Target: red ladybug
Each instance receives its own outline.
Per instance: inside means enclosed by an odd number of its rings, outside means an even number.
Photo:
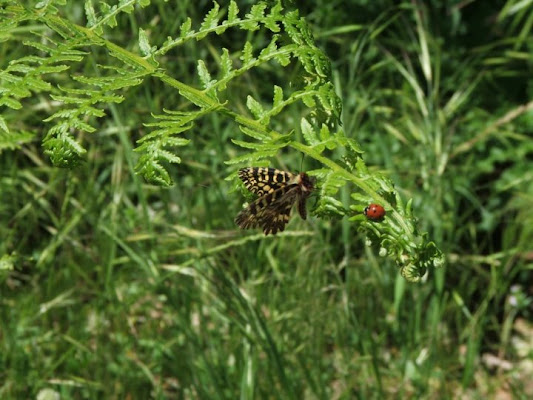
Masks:
[[[382,220],[386,213],[384,207],[378,204],[373,203],[371,204],[365,208],[363,212],[366,217],[371,220],[376,221]]]

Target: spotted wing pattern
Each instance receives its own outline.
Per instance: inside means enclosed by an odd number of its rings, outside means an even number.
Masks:
[[[272,192],[284,186],[295,177],[292,173],[272,168],[254,167],[247,167],[249,168],[244,168],[239,171],[239,176],[249,191],[256,194],[261,197],[268,193]]]
[[[238,174],[244,182],[248,190],[261,196],[238,214],[234,222],[243,229],[261,227],[266,235],[283,231],[290,218],[290,213],[294,204],[298,202],[298,210],[302,218],[306,220],[306,200],[314,188],[314,182],[307,174],[303,173],[296,175],[286,172],[270,168],[261,168],[253,167],[241,169]]]
[[[240,212],[234,221],[243,229],[261,227],[265,235],[272,234],[283,231],[290,218],[291,208],[301,194],[301,190],[298,184],[294,184],[281,187],[267,194],[253,202],[245,209]]]

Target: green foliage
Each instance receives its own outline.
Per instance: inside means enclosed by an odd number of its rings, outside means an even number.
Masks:
[[[383,203],[391,212],[385,223],[377,227],[359,219],[362,230],[372,232],[389,255],[394,257],[404,276],[414,282],[425,274],[428,265],[443,265],[443,255],[435,245],[417,232],[414,219],[404,208],[392,212],[401,202],[390,203],[381,193],[394,193],[393,183],[382,179],[379,183],[368,172],[361,158],[362,153],[355,141],[341,131],[333,132],[329,129],[338,123],[341,113],[341,103],[331,82],[331,67],[328,59],[316,45],[309,26],[296,10],[286,11],[278,1],[271,8],[265,3],[257,3],[243,16],[234,1],[230,3],[224,20],[218,3],[213,5],[196,29],[189,17],[181,26],[176,38],[169,37],[160,47],[150,44],[147,32],[139,28],[139,56],[104,39],[105,29],[117,27],[117,17],[122,13],[133,13],[135,4],[143,8],[149,3],[123,0],[113,7],[101,1],[99,11],[95,10],[91,1],[85,2],[86,28],[60,18],[51,2],[35,8],[7,8],[3,14],[11,20],[41,22],[62,39],[39,36],[48,45],[34,41],[24,41],[25,45],[38,50],[42,54],[12,60],[0,77],[5,83],[1,103],[15,109],[22,107],[20,100],[30,96],[32,92],[46,92],[62,106],[44,121],[52,124],[43,140],[43,146],[55,167],[73,167],[85,158],[86,150],[78,138],[83,132],[92,133],[97,119],[106,116],[104,108],[124,101],[124,93],[151,78],[158,79],[176,88],[181,96],[190,103],[190,111],[166,110],[164,115],[152,115],[156,122],[145,123],[152,131],[140,139],[135,150],[139,155],[135,170],[151,183],[169,186],[173,183],[168,170],[168,165],[181,163],[181,158],[175,152],[177,148],[188,145],[192,139],[183,138],[201,118],[216,112],[238,124],[248,140],[232,139],[233,143],[245,149],[246,153],[228,160],[229,164],[245,163],[251,165],[276,156],[284,148],[291,147],[324,164],[317,174],[321,186],[316,215],[348,216],[360,212],[371,200]],[[261,46],[247,39],[241,50],[222,48],[218,54],[214,54],[215,64],[197,60],[197,74],[201,85],[199,89],[170,77],[160,66],[164,55],[192,40],[201,41],[212,35],[221,35],[231,28],[255,33],[264,31],[271,33],[271,39]],[[272,105],[267,109],[261,99],[248,94],[246,104],[251,117],[234,110],[233,102],[220,100],[231,85],[247,72],[264,67],[273,61],[285,68],[296,62],[303,70],[300,80],[293,83],[289,92],[274,84]],[[88,54],[80,48],[102,48],[123,65],[99,65],[100,76],[71,75],[71,81],[55,85],[43,78],[48,74],[56,74],[71,69],[73,63],[81,63]],[[296,140],[295,131],[280,134],[271,127],[272,119],[296,104],[306,106],[309,116],[301,120],[301,131],[307,146]],[[347,212],[335,197],[342,184],[354,183],[365,194],[351,197],[356,201]],[[336,163],[328,154],[342,149],[350,160],[343,165]],[[217,69],[216,77],[209,71]]]
[[[4,150],[10,150],[19,149],[25,143],[30,142],[34,137],[34,133],[25,131],[17,132],[12,132],[8,130],[6,125],[1,122],[3,122],[0,117],[0,124],[6,129],[0,129],[0,153]]]
[[[295,398],[490,398],[496,395],[530,399],[531,309],[531,243],[533,239],[531,56],[531,7],[521,1],[462,3],[453,2],[334,1],[301,2],[298,13],[281,2],[173,2],[37,0],[33,2],[0,0],[0,301],[0,398]],[[242,204],[235,170],[248,165],[276,166],[292,172],[303,170],[317,179],[317,187],[308,202],[311,219],[292,218],[288,230],[273,237],[237,230],[233,220]],[[371,201],[383,204],[388,214],[380,221],[367,220],[362,212]]]

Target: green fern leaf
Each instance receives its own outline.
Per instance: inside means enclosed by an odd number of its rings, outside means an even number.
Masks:
[[[339,146],[339,142],[336,136],[332,136],[327,125],[323,124],[320,129],[314,126],[306,119],[302,117],[301,124],[301,128],[302,134],[305,140],[317,154],[321,154],[326,148],[332,150]]]
[[[92,4],[92,0],[86,0],[84,5],[85,13],[87,20],[87,27],[93,27],[96,23],[97,22],[96,13]]]
[[[44,58],[31,55],[13,61],[12,63],[23,62],[42,64],[46,65],[69,61],[76,62],[82,61],[87,52],[82,51],[70,48],[66,46],[60,46],[54,42],[50,37],[44,37],[41,39],[54,43],[55,47],[48,46],[43,43],[24,39],[23,44],[34,48],[42,52],[50,55],[49,59]],[[81,46],[83,43],[79,42]]]
[[[4,120],[0,116],[0,153],[4,150],[13,150],[21,148],[23,144],[30,142],[34,139],[35,135],[34,133],[27,131],[11,132],[8,130]]]
[[[264,19],[264,14],[267,7],[267,5],[266,4],[261,2],[262,3],[255,4],[247,15],[247,18],[256,20],[260,20]]]
[[[80,104],[86,101],[82,98],[73,96],[59,95],[50,95],[53,100],[59,101],[65,104]],[[69,92],[70,93],[75,93],[74,90],[76,89],[64,89],[64,90]],[[85,91],[82,92],[85,93]]]
[[[153,115],[154,121],[144,124],[152,130],[140,139],[135,150],[140,155],[135,170],[149,182],[166,186],[172,185],[168,165],[182,162],[175,150],[191,141],[183,136],[192,129],[196,120],[208,114],[217,113],[236,122],[246,139],[233,138],[232,143],[247,153],[229,160],[227,164],[269,165],[268,160],[279,155],[281,150],[288,148],[299,151],[323,165],[322,169],[307,172],[317,178],[317,206],[313,212],[322,216],[349,216],[373,243],[380,245],[380,254],[387,254],[395,258],[403,276],[410,280],[417,280],[429,267],[442,265],[444,259],[437,247],[424,236],[417,233],[409,201],[405,208],[389,179],[377,173],[370,173],[363,162],[358,144],[341,130],[329,131],[339,120],[342,110],[341,103],[331,82],[331,65],[324,53],[317,47],[309,25],[296,11],[285,12],[281,1],[257,2],[242,18],[235,0],[227,2],[227,19],[220,23],[220,6],[215,2],[195,32],[190,17],[181,24],[178,38],[169,38],[158,48],[151,46],[147,32],[139,28],[138,48],[142,57],[103,38],[103,28],[116,26],[120,13],[132,13],[136,6],[147,6],[148,0],[85,1],[85,11],[88,29],[64,19],[58,6],[66,0],[44,0],[37,4],[39,9],[19,7],[0,8],[1,26],[9,31],[34,23],[46,24],[46,32],[33,32],[23,35],[36,39],[24,42],[31,54],[9,62],[1,74],[0,104],[14,109],[23,107],[21,99],[41,93],[63,103],[45,120],[53,124],[42,141],[45,151],[55,165],[66,167],[75,165],[83,160],[85,150],[74,136],[79,132],[94,132],[94,119],[104,117],[107,104],[121,103],[128,88],[139,85],[149,76],[175,89],[183,99],[192,103],[193,111],[164,111],[164,115]],[[164,54],[191,39],[201,40],[211,33],[220,34],[231,28],[261,32],[257,35],[250,34],[240,54],[230,48],[209,52],[215,56],[219,71],[213,79],[205,59],[197,62],[198,75],[203,91],[173,78],[157,63],[165,61]],[[265,100],[254,93],[247,93],[246,104],[252,116],[247,118],[229,94],[225,103],[217,101],[217,94],[250,70],[265,67],[271,60],[281,65],[300,64],[301,76],[286,89],[274,85],[272,107],[265,106]],[[95,77],[73,76],[59,87],[46,76],[65,72],[73,63],[83,61],[87,54],[77,48],[99,49],[115,58],[110,66],[95,65],[98,70]],[[282,134],[271,129],[269,121],[293,104],[301,101],[308,109],[300,125],[303,142],[293,132]],[[15,148],[34,137],[26,132],[9,133],[6,121],[8,116],[0,119],[0,150]],[[387,216],[379,224],[364,217],[363,211],[369,202],[381,202],[387,209]],[[349,184],[356,188],[344,205],[339,199],[339,192]],[[268,44],[260,46],[260,39],[273,36]],[[238,55],[241,61],[234,66],[232,62]],[[343,153],[338,162],[334,158]]]
[[[309,145],[314,146],[319,144],[320,142],[317,138],[313,127],[309,122],[307,119],[303,118],[301,120],[301,126],[300,124],[302,134],[305,140]]]
[[[53,54],[55,53],[55,49],[43,43],[32,41],[26,40],[22,42],[25,46],[29,46],[34,48],[44,53],[49,54]],[[32,56],[28,56],[30,60],[36,62],[41,61],[44,59],[42,57]],[[19,62],[25,60],[23,57]]]
[[[141,28],[139,30],[139,47],[140,51],[143,56],[147,56],[151,54],[152,53],[152,49],[149,42],[148,37],[145,31]]]
[[[45,122],[49,122],[55,119],[64,119],[73,118],[78,114],[78,110],[76,109],[63,109],[56,112],[44,120]]]
[[[335,198],[341,187],[343,187],[346,183],[346,179],[338,173],[328,169],[321,169],[319,170],[314,170],[313,174],[320,183],[319,190],[319,199],[315,211],[316,215],[329,216],[339,215],[343,216],[346,215],[347,211],[341,202]]]
[[[266,28],[275,33],[280,32],[280,28],[279,23],[283,18],[282,11],[283,9],[281,3],[279,1],[271,8],[270,12],[263,22]]]
[[[7,97],[3,97],[1,98],[0,99],[0,106],[4,105],[10,108],[17,110],[22,108],[22,104],[18,101],[14,99]]]
[[[175,137],[169,137],[165,139],[165,144],[169,146],[170,147],[181,147],[186,145],[190,143],[190,139],[179,138]]]
[[[23,43],[28,46],[50,55],[48,58],[31,55],[12,61],[6,70],[0,72],[0,80],[3,81],[3,91],[0,103],[14,109],[18,109],[22,106],[18,99],[31,96],[31,92],[46,92],[51,91],[52,87],[50,83],[43,79],[46,74],[58,73],[68,69],[68,65],[58,64],[65,60],[72,59],[79,60],[81,52],[72,52],[68,51],[63,48],[54,48],[43,43],[27,40]],[[52,40],[44,39],[52,43],[55,43]]]
[[[319,135],[321,141],[325,141],[330,139],[332,135],[328,127],[324,124],[323,124],[320,130]],[[341,129],[340,133],[343,134],[343,132]]]
[[[216,82],[216,80],[213,80],[203,60],[198,60],[198,63],[197,68],[198,74],[203,86],[206,90],[211,88]]]
[[[102,1],[100,3],[101,11],[103,15],[99,22],[103,22],[104,23],[110,27],[113,28],[117,26],[117,21],[116,17],[117,13],[117,6],[111,6],[106,3]]]
[[[209,32],[213,28],[217,27],[219,19],[218,15],[220,7],[218,3],[213,2],[214,6],[208,13],[205,17],[200,27],[199,32],[200,32],[197,38],[199,40],[204,38]]]
[[[235,139],[231,139],[232,143],[244,148],[251,149],[260,150],[258,149],[265,150],[276,150],[272,147],[264,144],[247,142]]]
[[[136,168],[136,172],[142,176],[149,182],[153,184],[168,187],[172,185],[172,181],[169,174],[165,168],[149,153],[146,153],[141,156],[139,160]]]
[[[159,126],[163,126],[164,128],[155,130],[144,136],[136,142],[139,144],[142,144],[148,141],[150,145],[154,142],[159,142],[159,147],[162,147],[163,144],[168,143],[174,146],[183,146],[189,143],[191,141],[189,139],[177,138],[171,138],[174,140],[170,140],[172,135],[182,133],[192,128],[192,124],[182,126],[178,125],[165,126],[166,124],[157,124]],[[155,124],[145,124],[146,126],[157,125]],[[139,152],[142,150],[138,148],[135,150]]]
[[[283,101],[283,89],[280,87],[276,85],[274,85],[274,91],[273,104],[273,108],[277,108],[280,107]]]
[[[255,31],[259,29],[259,21],[264,19],[264,12],[267,6],[263,3],[260,3],[253,6],[252,7],[249,13],[246,14],[244,21],[241,25],[241,28],[250,31]]]
[[[255,61],[255,59],[253,56],[253,49],[252,44],[248,41],[247,41],[244,46],[242,54],[240,58],[245,66]]]
[[[322,105],[324,110],[329,114],[333,115],[336,119],[340,119],[340,117],[342,110],[342,104],[339,98],[336,94],[334,90],[333,84],[328,82],[320,87],[318,93],[318,98]]]
[[[271,140],[270,136],[264,132],[260,132],[260,131],[245,127],[241,126],[240,128],[242,132],[246,134],[247,136],[251,137],[260,141],[264,141],[265,142]]]
[[[279,39],[279,35],[274,35],[270,42],[268,46],[263,49],[260,53],[259,57],[262,58],[268,58],[277,52],[278,49],[277,42]]]
[[[9,130],[4,118],[0,115],[0,131],[6,131],[4,132],[9,133]]]
[[[291,52],[289,51],[279,51],[275,53],[274,54],[274,59],[283,67],[285,67],[289,65],[291,61]],[[285,50],[291,50],[294,46],[292,45],[288,45],[281,48]]]
[[[232,70],[233,66],[232,61],[230,57],[228,49],[224,48],[221,50],[223,50],[220,62],[221,70],[221,78],[227,77],[230,73]]]
[[[9,68],[9,72],[19,72],[25,74],[33,70],[35,69],[25,64],[22,64],[21,61],[31,61],[27,59],[30,57],[26,57],[26,60],[23,59],[17,60],[10,65]],[[34,58],[38,60],[37,56],[32,58]]]
[[[337,142],[341,146],[346,147],[348,151],[347,156],[352,158],[353,162],[357,160],[360,160],[361,156],[364,152],[355,140],[351,138],[346,137],[343,130],[339,130],[334,136]],[[328,129],[328,133],[323,135],[330,135],[329,131]]]
[[[306,45],[305,41],[304,41],[300,32],[297,27],[299,20],[299,15],[297,11],[290,11],[285,14],[283,19],[283,23],[284,29],[287,34],[291,40],[291,41],[300,46]]]
[[[48,66],[44,65],[42,66],[41,66],[37,69],[38,73],[43,74],[59,73],[69,69],[70,67],[66,65],[53,65],[55,66],[50,65]],[[48,83],[43,81],[43,83],[47,84],[47,88],[51,87]]]
[[[238,157],[236,157],[224,162],[229,165],[242,164],[255,165],[259,161],[265,159],[274,157],[278,151],[276,148],[271,150],[265,150],[248,153]]]
[[[303,97],[302,95],[302,100],[303,102],[307,107],[312,109],[316,107],[316,102],[314,98],[314,94],[312,93],[304,93]]]
[[[194,31],[191,31],[192,21],[188,16],[187,19],[182,24],[180,27],[180,31],[179,36],[182,38],[184,38],[194,33]]]
[[[158,154],[159,154],[160,159],[161,159],[170,163],[177,163],[175,164],[181,163],[181,158],[170,152],[165,150],[160,150]]]
[[[167,149],[188,145],[191,140],[175,136],[191,129],[193,125],[192,121],[209,111],[204,110],[196,112],[182,112],[165,110],[166,114],[160,115],[154,115],[156,122],[144,124],[146,126],[159,128],[154,130],[137,141],[138,146],[134,151],[140,153],[141,155],[135,168],[137,172],[150,182],[167,186],[171,185],[172,181],[168,173],[161,162],[180,163],[182,159]]]
[[[239,22],[238,15],[239,10],[237,4],[234,0],[231,0],[228,9],[228,15],[227,22],[230,23]]]
[[[72,136],[66,132],[61,132],[60,134],[43,141],[44,153],[48,155],[54,166],[64,168],[72,168],[76,166],[81,162],[86,151],[78,142],[76,142]]]
[[[261,104],[248,94],[246,104],[248,109],[252,112],[252,114],[256,119],[260,119],[264,116],[265,112]]]
[[[134,5],[139,2],[136,0],[119,0],[119,2],[118,6],[116,6],[118,10],[120,8],[122,12],[124,12],[128,14],[131,14],[134,10]]]

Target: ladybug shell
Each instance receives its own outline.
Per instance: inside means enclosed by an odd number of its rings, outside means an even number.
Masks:
[[[372,203],[364,209],[363,214],[369,219],[374,221],[383,219],[386,213],[384,207],[378,204]]]

